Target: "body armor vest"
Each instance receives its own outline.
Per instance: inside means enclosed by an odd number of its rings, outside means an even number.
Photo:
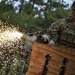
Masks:
[[[66,44],[68,46],[75,47],[75,22],[72,22],[71,18],[67,18],[69,19],[66,19],[66,25],[67,23],[66,29],[62,32],[60,40],[60,44],[61,43],[65,45]]]
[[[64,31],[61,36],[60,40],[60,44],[61,43],[68,46],[75,47],[75,33],[73,32]]]
[[[73,47],[75,47],[75,22],[73,22],[71,18],[69,18],[65,20],[66,28],[62,33],[61,35],[60,42],[61,43],[68,46]]]

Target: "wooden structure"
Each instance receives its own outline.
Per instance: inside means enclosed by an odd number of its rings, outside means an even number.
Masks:
[[[25,75],[75,75],[75,51],[73,50],[67,49],[69,48],[64,48],[56,46],[50,46],[43,44],[35,42],[33,46],[33,50],[32,51],[29,65],[27,74]]]

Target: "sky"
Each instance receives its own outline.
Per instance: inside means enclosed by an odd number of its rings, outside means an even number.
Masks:
[[[64,0],[65,2],[69,4],[69,7],[72,5],[73,1],[75,1],[75,0]]]
[[[74,1],[75,1],[75,0],[63,0],[70,4]],[[0,0],[1,3],[2,0]]]
[[[75,0],[63,0],[66,1],[67,3],[71,3]]]
[[[69,3],[69,5],[71,5],[73,1],[75,1],[75,0],[63,0],[67,3]],[[2,0],[0,0],[1,3]]]
[[[68,0],[64,0],[65,2],[70,4],[70,6],[73,2],[74,1],[75,1],[75,0]]]

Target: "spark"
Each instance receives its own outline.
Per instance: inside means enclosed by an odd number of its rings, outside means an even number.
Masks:
[[[1,38],[3,42],[5,40],[8,41],[13,41],[21,38],[19,37],[22,37],[22,34],[19,32],[12,30],[14,31],[12,31],[6,30],[8,31],[4,31],[4,32],[0,34],[1,35],[0,40]]]
[[[13,45],[14,43],[20,40],[21,40],[21,38],[23,35],[24,34],[20,32],[14,27],[12,27],[14,28],[5,26],[1,28],[0,33],[0,47]]]
[[[9,75],[11,75],[12,72],[15,74],[17,73],[16,68],[15,67],[13,68],[14,67],[12,66],[16,66],[18,62],[18,57],[16,56],[19,56],[14,53],[19,53],[19,51],[20,51],[18,47],[20,47],[20,44],[22,46],[23,45],[24,47],[23,42],[24,42],[23,39],[23,37],[26,35],[22,32],[20,32],[18,27],[16,27],[9,25],[8,24],[1,21],[0,22],[0,58],[2,62],[0,64],[2,64],[2,67],[0,67],[1,69],[1,73],[0,71],[1,75],[4,75],[8,73],[8,72],[5,70],[9,68],[9,70],[11,65],[12,69],[12,71],[10,70]]]

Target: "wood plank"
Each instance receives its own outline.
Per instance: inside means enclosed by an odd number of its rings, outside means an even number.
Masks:
[[[42,75],[39,73],[29,72],[28,71],[26,75]]]
[[[47,75],[59,75],[60,71],[60,67],[62,66],[63,60],[64,58],[68,58],[69,60],[69,64],[68,62],[66,70],[65,75],[75,75],[75,70],[74,72],[75,68],[75,65],[74,67],[75,63],[75,51],[68,48],[65,48],[57,46],[48,46],[48,45],[35,42],[33,46],[33,47],[32,51],[29,65],[27,75],[41,75],[45,64],[46,57],[45,59],[45,57],[48,53],[51,57],[51,58],[47,66],[48,68],[48,70]]]
[[[57,73],[52,72],[48,72],[47,75],[57,75]]]
[[[69,60],[71,61],[69,62],[68,67],[70,67],[75,69],[75,65],[74,67],[75,63],[73,60]]]
[[[47,74],[50,73],[56,74],[59,73],[59,70],[55,69],[56,68],[49,67]]]
[[[42,64],[40,65],[42,65],[46,62],[39,60],[38,60],[35,58],[31,58],[29,65],[31,65],[31,63],[35,64],[34,63],[36,64],[36,62],[41,64],[38,65]],[[34,66],[35,66],[35,65],[34,64]]]
[[[67,67],[66,69],[66,73],[75,74],[75,69],[73,68]]]
[[[55,54],[62,56],[63,56],[67,58],[71,59],[75,61],[74,56],[75,58],[75,55],[70,54],[72,53],[67,53],[68,49],[64,48],[65,49],[61,48],[61,49],[55,46],[46,46],[48,47],[47,49],[44,45],[43,47],[43,49],[41,45],[36,46],[35,44],[33,48],[35,49],[33,50],[39,50],[39,52],[41,52],[45,54],[57,53]],[[64,51],[65,51],[65,52],[64,53]]]
[[[51,67],[55,69],[60,70],[60,66],[61,68],[60,64],[58,64],[55,62],[50,62],[48,65],[48,69]]]
[[[35,66],[36,67],[30,66],[28,70],[28,72],[39,73],[37,74],[41,73],[43,68],[38,68]]]

